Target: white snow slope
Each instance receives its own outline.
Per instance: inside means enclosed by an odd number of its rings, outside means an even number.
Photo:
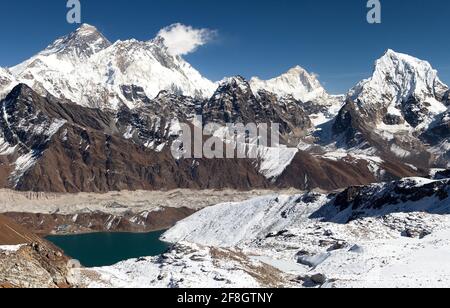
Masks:
[[[436,181],[413,178],[394,183],[364,187],[361,193],[369,202],[360,204],[362,211],[354,210],[351,222],[344,223],[343,217],[350,217],[348,209],[359,208],[351,205],[340,213],[332,195],[312,193],[291,196],[277,195],[262,197],[239,203],[226,203],[205,209],[179,223],[163,236],[163,240],[176,244],[174,249],[162,257],[143,260],[130,260],[111,267],[89,270],[100,275],[96,280],[85,278],[84,282],[89,286],[188,287],[252,287],[256,286],[324,287],[450,287],[450,264],[447,260],[450,252],[450,205],[448,180]],[[406,202],[388,201],[380,210],[374,206],[388,197]],[[317,283],[311,277],[319,273],[327,278],[325,283]],[[261,277],[262,268],[271,275]],[[424,193],[423,197],[419,200],[416,195]]]
[[[0,67],[0,100],[6,97],[6,96],[12,89],[17,83],[14,76],[11,73],[11,72],[5,69]]]

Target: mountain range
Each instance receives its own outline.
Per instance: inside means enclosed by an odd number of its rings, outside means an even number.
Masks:
[[[298,66],[278,77],[265,81],[255,77],[248,80],[240,76],[226,78],[219,82],[210,82],[181,57],[170,55],[162,37],[147,41],[128,40],[112,43],[93,26],[83,25],[74,32],[57,40],[44,50],[23,63],[10,68],[0,68],[0,187],[22,190],[63,192],[102,192],[116,190],[191,188],[226,188],[247,189],[273,187],[318,188],[329,190],[413,176],[427,176],[435,169],[450,168],[450,91],[429,63],[389,49],[376,63],[373,75],[357,84],[346,95],[336,96],[328,94],[315,75]],[[171,143],[179,135],[179,123],[195,124],[194,118],[202,115],[203,125],[211,123],[280,123],[281,144],[279,159],[274,159],[274,148],[262,148],[257,159],[175,159],[170,152]]]

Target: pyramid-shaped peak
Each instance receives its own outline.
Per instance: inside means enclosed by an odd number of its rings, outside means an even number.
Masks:
[[[99,32],[96,27],[88,24],[83,24],[72,33],[71,33],[58,39],[43,51],[40,55],[52,55],[50,54],[66,55],[73,57],[85,59],[102,50],[107,48],[111,45],[110,41]]]

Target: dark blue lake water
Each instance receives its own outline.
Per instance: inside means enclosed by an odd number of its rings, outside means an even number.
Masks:
[[[135,258],[150,256],[156,256],[165,252],[169,245],[158,240],[165,231],[160,231],[143,234],[129,233],[98,233],[77,235],[51,236],[45,238],[63,250],[69,256],[79,261],[86,267],[92,267],[109,266],[124,260]]]

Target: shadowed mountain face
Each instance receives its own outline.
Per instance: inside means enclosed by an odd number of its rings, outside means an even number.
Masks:
[[[1,186],[21,190],[67,192],[102,192],[114,190],[145,190],[187,188],[201,189],[206,188],[223,188],[250,189],[270,187],[288,187],[333,189],[376,181],[367,164],[348,161],[334,162],[303,152],[295,153],[290,167],[277,180],[268,179],[260,173],[260,161],[248,159],[175,159],[170,152],[170,142],[174,137],[170,131],[171,122],[166,119],[173,118],[182,121],[188,121],[186,115],[176,113],[180,105],[166,105],[162,108],[154,108],[168,99],[163,94],[146,106],[132,110],[125,107],[116,112],[83,107],[51,96],[42,97],[25,85],[18,85],[2,103],[2,116],[0,122],[2,137],[2,163],[0,170],[4,177]],[[393,170],[392,177],[401,176],[412,173],[407,168]],[[196,102],[184,99],[185,108],[195,110]]]
[[[357,84],[345,97],[329,95],[315,76],[298,66],[278,77],[265,81],[255,78],[248,81],[238,75],[215,84],[204,78],[181,57],[170,55],[162,37],[144,42],[134,40],[110,42],[93,26],[83,25],[76,31],[57,40],[37,55],[10,69],[0,69],[0,138],[0,186],[22,190],[44,190],[61,192],[187,188],[229,188],[246,189],[268,187],[320,188],[330,190],[412,176],[428,176],[432,168],[448,168],[450,155],[449,128],[449,88],[439,80],[436,72],[428,62],[389,50],[376,63],[372,77]],[[278,123],[282,148],[259,147],[256,159],[175,159],[171,153],[171,145],[180,135],[181,123],[201,128],[216,124],[222,126],[239,123],[260,125]],[[214,135],[218,144],[226,144],[224,136],[236,133],[223,127]],[[203,135],[203,141],[212,136]]]
[[[268,185],[266,179],[258,173],[249,160],[207,160],[196,162],[189,160],[176,161],[172,156],[168,147],[158,152],[150,149],[139,143],[139,137],[135,142],[127,135],[128,127],[120,125],[124,118],[131,119],[137,115],[125,110],[117,114],[110,112],[87,108],[67,102],[62,102],[51,96],[41,97],[25,85],[19,85],[3,102],[3,115],[1,123],[4,143],[8,145],[9,154],[3,157],[11,163],[2,165],[2,173],[7,174],[12,164],[14,169],[3,184],[4,187],[12,187],[20,190],[73,192],[82,191],[102,192],[112,190],[120,190],[188,188],[237,188],[264,187]],[[150,116],[142,116],[143,125],[146,129],[152,127],[150,110],[145,110]],[[226,175],[221,170],[230,170]],[[223,174],[220,178],[215,174]],[[158,134],[158,128],[153,133]]]

